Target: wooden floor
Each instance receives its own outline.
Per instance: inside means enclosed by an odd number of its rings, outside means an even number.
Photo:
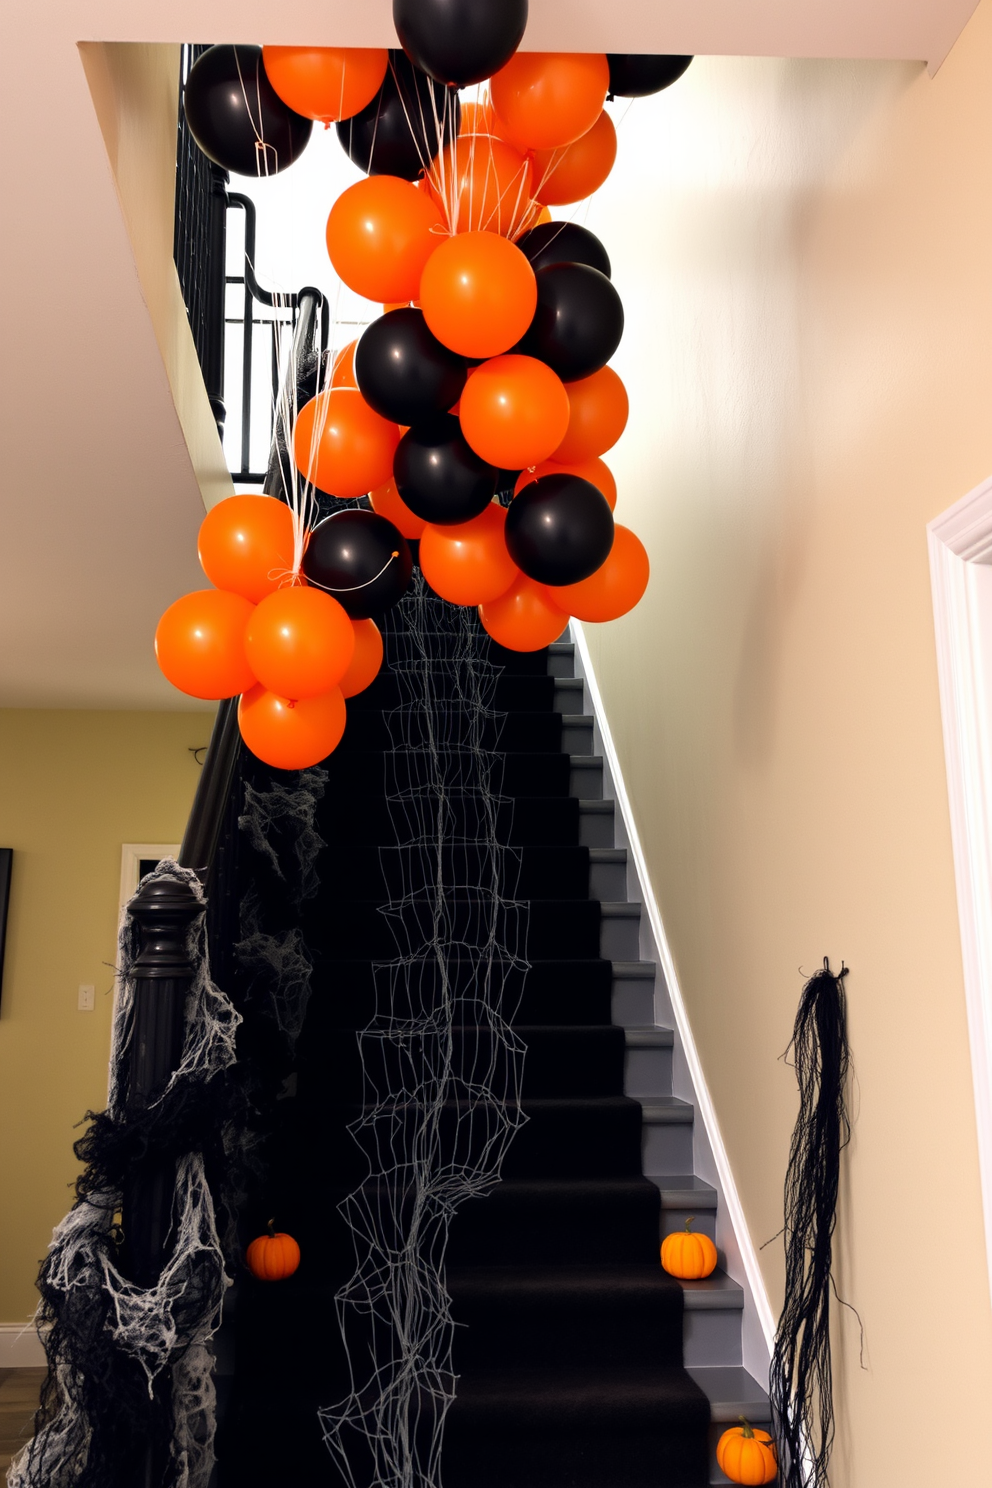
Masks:
[[[38,1404],[40,1390],[45,1376],[45,1368],[22,1368],[18,1369],[0,1369],[0,1477],[4,1477],[12,1460],[32,1434],[33,1416]]]

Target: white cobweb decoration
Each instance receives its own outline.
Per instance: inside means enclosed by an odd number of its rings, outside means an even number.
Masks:
[[[396,958],[373,966],[377,1015],[359,1037],[365,1087],[363,1113],[350,1129],[370,1161],[370,1176],[339,1207],[353,1234],[356,1270],[335,1299],[352,1380],[347,1399],[320,1412],[325,1440],[350,1488],[440,1488],[443,1425],[456,1390],[452,1356],[454,1325],[443,1275],[450,1220],[462,1200],[485,1193],[498,1181],[504,1153],[524,1118],[519,1101],[524,1047],[511,1027],[526,971],[527,906],[509,897],[519,877],[519,856],[497,842],[501,764],[494,748],[504,719],[491,706],[499,670],[486,660],[474,615],[435,598],[418,571],[391,624],[402,703],[386,716],[393,750],[385,756],[386,796],[400,851],[382,856],[390,898],[384,910],[398,948]]]
[[[214,1207],[200,1152],[188,1152],[177,1163],[170,1251],[156,1285],[144,1289],[124,1277],[114,1262],[109,1241],[123,1196],[118,1189],[95,1189],[80,1199],[54,1232],[44,1270],[45,1294],[59,1298],[59,1310],[46,1349],[58,1392],[58,1411],[14,1460],[7,1474],[8,1488],[74,1488],[87,1468],[94,1428],[85,1408],[86,1340],[72,1326],[72,1320],[102,1318],[100,1346],[130,1357],[145,1375],[150,1398],[159,1375],[171,1365],[172,1488],[207,1488],[213,1467],[216,1412],[211,1341],[220,1324],[223,1298],[228,1284]],[[186,1082],[208,1079],[235,1062],[235,1034],[241,1019],[230,1000],[210,979],[204,918],[200,913],[190,927],[186,949],[195,972],[186,999],[186,1034],[181,1063],[166,1086],[144,1109],[153,1114]],[[134,992],[131,968],[138,951],[138,927],[125,906],[119,930],[117,996],[113,1026],[108,1117],[122,1125],[134,1117],[125,1110],[126,1075],[133,1032]],[[167,859],[141,882],[182,881],[204,905],[204,893],[196,874]]]

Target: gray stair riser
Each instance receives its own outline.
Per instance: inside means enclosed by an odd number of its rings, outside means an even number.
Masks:
[[[626,1027],[642,1026],[653,1021],[654,1015],[654,982],[616,978],[613,983],[612,1002],[611,1010],[613,1023]]]
[[[591,863],[589,877],[589,898],[610,901],[620,901],[625,899],[627,894],[627,866],[625,861],[616,863]]]
[[[584,693],[582,679],[576,679],[570,676],[565,677],[560,674],[551,673],[558,678],[554,691],[553,710],[559,713],[572,715],[584,713]]]
[[[688,1366],[715,1366],[741,1363],[741,1311],[739,1307],[685,1312],[683,1322],[684,1363]]]
[[[581,720],[572,715],[563,716],[561,739],[561,750],[565,753],[591,756],[593,752],[593,737],[592,720]]]
[[[584,846],[592,847],[613,848],[615,839],[615,820],[613,802],[603,802],[599,796],[593,801],[587,797],[583,799],[580,794],[585,810],[580,807],[579,824],[579,843]],[[576,795],[574,775],[581,773],[585,781],[586,772],[573,772],[571,793]],[[587,803],[608,808],[604,810],[589,810]],[[599,787],[601,792],[602,783],[600,774]]]
[[[570,678],[574,677],[574,643],[556,643],[549,649],[548,671],[550,675],[557,677]]]
[[[667,1207],[663,1197],[660,1227],[660,1238],[664,1239],[669,1234],[682,1232],[685,1228],[686,1220],[692,1217],[693,1221],[692,1229],[707,1236],[715,1242],[716,1238],[716,1212],[697,1205],[691,1207]],[[706,1362],[727,1363],[736,1362],[726,1359]]]
[[[672,1070],[673,1050],[669,1048],[629,1049],[625,1053],[624,1089],[626,1094],[635,1098],[642,1096],[672,1095]]]
[[[692,1170],[692,1123],[686,1123],[657,1125],[645,1123],[642,1132],[642,1170],[646,1175],[659,1176],[684,1173]]]
[[[576,750],[570,750],[572,761],[570,773],[570,794],[582,800],[601,800],[603,796],[603,776],[601,760],[590,755],[588,764],[578,764],[575,758],[582,753]],[[612,840],[608,845],[613,846]]]
[[[615,916],[604,914],[600,925],[600,955],[607,960],[633,961],[639,958],[640,913]]]

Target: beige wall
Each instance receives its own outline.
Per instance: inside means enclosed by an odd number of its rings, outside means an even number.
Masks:
[[[122,843],[180,841],[199,772],[189,748],[207,743],[211,722],[210,714],[0,710],[0,845],[14,847],[14,863],[0,1021],[0,1322],[20,1322],[36,1306],[35,1277],[54,1225],[68,1208],[78,1166],[71,1151],[84,1111],[105,1106]],[[80,983],[96,985],[95,1012],[76,1011]]]
[[[908,1422],[940,1423],[941,1479],[974,1477],[974,1445],[965,1423],[986,1418],[992,1393],[992,1340],[924,525],[992,471],[992,4],[986,0],[935,80],[911,65],[702,59],[671,93],[637,106],[620,132],[620,162],[587,216],[609,247],[629,318],[616,364],[631,389],[632,426],[611,458],[622,490],[618,510],[649,546],[653,583],[637,612],[611,627],[585,627],[703,1063],[755,1243],[780,1229],[784,1163],[796,1105],[794,1075],[778,1058],[788,1042],[802,981],[826,955],[848,964],[856,1126],[845,1174],[836,1277],[865,1322],[865,1372],[859,1368],[857,1324],[847,1315],[838,1324],[836,1488],[908,1488],[931,1480]],[[782,1296],[779,1245],[760,1254],[776,1311]],[[949,1249],[934,1261],[935,1233]]]
[[[176,139],[180,54],[179,45],[93,42],[80,44],[80,53],[107,151],[133,251],[135,264],[192,464],[207,508],[234,491],[203,382],[173,258],[176,163]]]

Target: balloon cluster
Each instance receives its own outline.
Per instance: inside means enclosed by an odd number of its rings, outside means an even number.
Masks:
[[[235,496],[218,503],[199,528],[198,553],[205,575],[216,587],[188,593],[169,607],[158,624],[154,644],[160,668],[171,683],[190,696],[215,700],[240,696],[238,719],[244,742],[261,759],[281,769],[303,769],[328,756],[341,740],[346,720],[345,699],[366,689],[378,674],[383,656],[382,636],[371,617],[397,601],[409,584],[413,562],[407,543],[388,520],[364,510],[341,510],[326,518],[300,541],[289,505],[269,496]]]
[[[383,306],[383,314],[335,358],[317,394],[299,410],[292,433],[292,460],[307,486],[346,499],[369,495],[373,512],[338,512],[306,534],[288,523],[260,558],[268,587],[251,594],[213,563],[211,533],[225,531],[224,502],[204,522],[200,559],[219,592],[208,591],[227,671],[218,677],[188,676],[171,658],[165,631],[178,624],[188,655],[195,653],[182,605],[200,622],[206,596],[188,596],[164,616],[158,639],[159,660],[171,681],[200,697],[244,694],[239,715],[246,743],[270,763],[321,759],[302,722],[313,713],[326,755],[340,737],[353,662],[345,620],[364,623],[402,593],[411,572],[404,538],[418,539],[422,573],[437,595],[475,608],[492,639],[513,650],[538,650],[559,636],[570,618],[606,622],[630,611],[648,585],[648,557],[636,534],[615,522],[616,484],[602,457],[618,440],[629,416],[626,389],[609,364],[623,334],[624,314],[603,243],[581,226],[551,220],[549,207],[582,201],[608,177],[618,146],[606,98],[654,93],[682,75],[692,58],[520,52],[528,0],[393,0],[393,16],[403,51],[290,47],[213,47],[194,64],[184,92],[189,127],[205,152],[227,168],[266,174],[293,162],[315,121],[336,125],[341,144],[367,176],[341,194],[330,210],[325,238],[331,263],[344,285]],[[344,545],[328,548],[335,521],[381,522],[380,548],[360,580],[343,572]],[[240,499],[232,532],[259,498]],[[457,90],[487,81],[473,101],[460,101]]]

